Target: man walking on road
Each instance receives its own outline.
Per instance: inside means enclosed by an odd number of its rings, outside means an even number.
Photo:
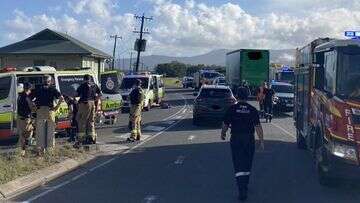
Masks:
[[[273,101],[275,93],[275,91],[274,91],[269,83],[267,83],[266,87],[265,85],[264,94],[265,95],[264,102],[264,106],[266,122],[271,122],[273,115]]]
[[[77,147],[82,144],[83,144],[87,141],[93,144],[97,143],[96,142],[97,136],[95,130],[95,117],[101,95],[101,91],[97,85],[91,81],[91,75],[84,75],[84,83],[79,86],[77,90],[77,94],[80,98],[78,104],[77,120],[78,128],[78,137],[77,135],[78,140],[75,145]]]
[[[59,91],[52,85],[52,80],[53,80],[51,76],[47,75],[44,79],[44,84],[36,88],[34,93],[36,108],[37,108],[36,113],[36,139],[37,147],[40,153],[44,152],[44,150],[49,149],[53,149],[55,146],[55,113],[64,99],[61,95]],[[55,104],[58,99],[57,105]]]
[[[248,184],[251,172],[253,158],[255,150],[255,136],[254,138],[255,129],[260,141],[260,148],[264,150],[263,130],[261,126],[257,109],[246,102],[248,96],[248,92],[246,88],[239,88],[238,92],[238,96],[239,100],[238,103],[230,107],[228,111],[226,112],[222,129],[221,136],[222,140],[225,140],[228,128],[231,128],[231,136],[230,143],[231,147],[233,164],[235,172],[235,176],[238,187],[239,193],[239,200],[242,201],[247,199]]]
[[[18,108],[17,111],[17,127],[18,131],[19,141],[21,148],[21,155],[25,157],[26,144],[26,140],[32,137],[34,128],[33,127],[32,114],[32,110],[34,106],[30,98],[30,97],[32,86],[30,83],[25,83],[23,88],[23,92],[19,95],[17,103]]]
[[[130,111],[129,118],[131,125],[131,135],[128,139],[128,141],[133,142],[136,140],[140,140],[141,138],[141,114],[143,106],[144,95],[143,91],[141,87],[141,81],[136,79],[135,86],[132,90],[129,95],[130,99]]]

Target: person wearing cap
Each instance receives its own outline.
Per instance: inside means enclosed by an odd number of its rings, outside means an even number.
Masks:
[[[24,156],[26,152],[26,140],[28,140],[31,136],[32,138],[34,128],[33,125],[32,114],[32,110],[34,107],[34,105],[30,97],[32,86],[30,83],[26,83],[24,84],[23,85],[23,91],[19,94],[17,102],[17,127],[19,139],[19,144],[21,148],[21,155]]]
[[[52,150],[55,146],[55,126],[56,128],[55,117],[56,111],[57,111],[64,99],[58,90],[54,87],[53,83],[53,79],[50,75],[46,75],[44,78],[43,84],[36,87],[33,93],[34,100],[36,105],[36,141],[38,150],[40,154],[47,150]]]
[[[221,133],[221,139],[224,140],[226,139],[226,134],[229,128],[231,128],[231,133],[230,144],[231,148],[233,165],[235,173],[235,178],[237,183],[239,194],[239,200],[242,201],[247,199],[248,184],[251,172],[252,165],[255,148],[255,130],[259,138],[260,143],[260,147],[263,151],[264,148],[263,131],[262,127],[260,123],[258,112],[256,108],[246,102],[249,95],[246,87],[238,88],[238,103],[230,107],[227,111],[224,118],[223,125]]]
[[[84,81],[77,89],[77,96],[79,97],[78,106],[78,111],[76,117],[78,130],[77,137],[77,142],[75,143],[75,147],[78,147],[83,144],[95,144],[97,139],[97,135],[95,131],[95,118],[99,105],[99,101],[102,94],[99,87],[92,80],[90,75],[86,74],[84,77]]]
[[[141,80],[136,80],[133,88],[129,95],[130,103],[130,110],[129,117],[131,133],[130,138],[129,136],[128,141],[134,142],[136,140],[140,140],[141,138],[141,114],[143,106],[144,95],[143,91],[141,87]]]

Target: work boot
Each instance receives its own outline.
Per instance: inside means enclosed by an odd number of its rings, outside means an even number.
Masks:
[[[130,142],[134,142],[136,140],[134,138],[130,137],[126,139],[128,140],[126,141]]]
[[[81,145],[82,145],[81,142],[78,141],[77,140],[73,146],[75,149],[80,149]]]

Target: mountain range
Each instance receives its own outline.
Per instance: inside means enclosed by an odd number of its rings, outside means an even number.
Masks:
[[[197,64],[214,65],[225,66],[225,58],[226,54],[232,50],[224,49],[217,49],[219,50],[214,50],[205,54],[195,56],[185,57],[175,57],[169,56],[157,55],[141,56],[141,63],[140,68],[144,69],[151,70],[158,64],[164,63],[168,63],[174,61],[176,61],[187,64],[192,64],[196,65]],[[295,56],[295,49],[282,49],[280,50],[270,50],[270,62],[288,65],[293,65]],[[130,63],[130,59],[126,58],[117,61],[117,67],[122,67],[122,69],[129,70]],[[135,64],[136,58],[133,58],[131,63]]]

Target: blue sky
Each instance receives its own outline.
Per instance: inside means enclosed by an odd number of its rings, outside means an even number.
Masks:
[[[151,31],[151,35],[146,36],[149,42],[147,54],[160,54],[184,56],[201,54],[214,49],[225,48],[229,49],[246,48],[293,48],[300,46],[317,37],[341,37],[344,30],[355,29],[360,29],[360,2],[356,0],[237,0],[231,1],[221,0],[0,0],[0,27],[0,47],[23,39],[43,29],[48,28],[67,33],[91,45],[110,53],[113,45],[109,35],[116,34],[122,35],[124,38],[121,42],[120,52],[129,52],[136,37],[131,31],[138,25],[132,15],[145,13],[150,16],[154,16],[154,20],[147,25]]]

